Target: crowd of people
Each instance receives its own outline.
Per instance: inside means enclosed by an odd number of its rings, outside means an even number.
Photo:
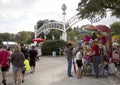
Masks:
[[[74,77],[72,74],[72,64],[75,58],[76,62],[76,65],[74,62],[74,69],[77,79],[82,78],[83,75],[92,75],[96,77],[94,78],[99,78],[100,75],[104,75],[108,76],[108,74],[114,74],[116,70],[115,64],[113,63],[112,58],[110,58],[108,53],[107,50],[109,48],[107,48],[103,45],[96,39],[92,40],[89,43],[84,41],[84,42],[81,43],[83,44],[73,47],[74,46],[70,43],[68,43],[68,44],[64,50],[64,55],[65,53],[68,64],[67,71],[67,76],[70,77]],[[29,49],[24,46],[25,45],[21,43],[17,45],[16,45],[13,50],[7,49],[8,48],[4,45],[1,45],[0,50],[0,65],[2,73],[2,79],[3,77],[2,83],[5,85],[6,85],[6,80],[7,72],[9,71],[10,65],[11,64],[12,64],[13,74],[14,79],[13,84],[14,85],[21,85],[21,83],[24,83],[25,72],[29,70],[31,70],[31,73],[35,73],[36,61],[39,61],[39,57],[42,55],[41,48],[39,45],[33,46],[32,45]],[[76,71],[76,67],[77,65],[77,69]]]
[[[72,59],[74,63],[74,59],[76,60],[77,70],[76,72],[75,64],[73,63],[75,73],[77,78],[81,78],[83,74],[84,75],[91,75],[96,77],[94,78],[99,78],[101,76],[108,76],[110,74],[115,74],[116,70],[117,72],[116,64],[113,60],[113,58],[111,58],[108,51],[110,48],[109,49],[107,48],[103,45],[96,39],[92,40],[89,43],[84,41],[82,44],[83,45],[80,45],[73,47],[71,43],[69,43],[65,50],[66,55],[65,55],[67,58],[68,64],[68,68],[67,73],[68,71],[68,77],[73,77],[72,73],[71,75],[72,63]]]
[[[41,50],[40,46],[36,45],[38,46],[31,46],[31,48],[29,48],[29,49],[24,46],[25,45],[21,43],[17,45],[15,45],[15,47],[11,50],[8,48],[7,50],[7,46],[3,45],[0,46],[0,66],[2,74],[2,83],[5,85],[7,85],[6,80],[7,72],[9,71],[10,67],[11,67],[13,71],[13,79],[14,77],[13,85],[21,85],[21,83],[24,83],[25,72],[29,70],[31,70],[31,73],[34,73],[35,72],[36,62],[42,54],[41,55]],[[12,68],[11,65],[10,64],[12,64]]]

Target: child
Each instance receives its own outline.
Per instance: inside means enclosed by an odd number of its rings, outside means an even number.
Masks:
[[[76,63],[78,67],[77,72],[77,77],[78,79],[81,78],[82,66],[83,66],[82,59],[83,58],[82,51],[83,50],[81,46],[76,54]]]

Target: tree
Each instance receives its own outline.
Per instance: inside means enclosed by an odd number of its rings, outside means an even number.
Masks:
[[[1,38],[0,40],[0,46],[3,44]]]
[[[110,27],[112,30],[112,35],[120,35],[120,22],[114,22],[114,23],[110,25]]]
[[[27,41],[26,43],[29,44],[31,43],[32,39],[34,39],[34,32],[27,32],[30,36]]]
[[[15,34],[11,34],[6,32],[7,33],[0,33],[0,39],[3,41],[14,41]]]
[[[78,8],[77,9],[79,17],[83,19],[85,18],[89,18],[89,19],[93,18],[97,15],[98,15],[103,18],[104,17],[106,17],[107,13],[107,11],[110,11],[111,12],[111,16],[117,16],[115,17],[120,18],[120,0],[80,0],[80,2],[78,4]]]
[[[110,27],[112,30],[112,35],[117,36],[119,45],[120,43],[120,22],[114,22],[114,23],[110,25]]]
[[[81,29],[77,27],[76,29],[74,26],[74,29],[70,28],[67,30],[67,34],[69,39],[71,40],[75,40],[75,38],[80,39],[80,33],[79,29]]]
[[[26,43],[31,39],[31,35],[27,32],[25,31],[21,31],[20,33],[19,31],[17,35],[16,33],[15,39],[16,37],[16,42],[21,43]]]
[[[38,29],[44,24],[44,20],[39,20],[37,23],[37,29]]]
[[[53,35],[55,40],[60,40],[60,35],[62,35],[62,32],[58,30],[54,29],[53,29],[51,30],[50,31],[47,37],[50,39],[49,35],[50,37],[51,35],[51,40],[53,37]]]

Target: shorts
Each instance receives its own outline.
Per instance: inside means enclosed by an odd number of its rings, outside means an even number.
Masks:
[[[33,60],[30,60],[30,66],[31,66],[35,67],[36,65],[34,58]]]
[[[9,70],[10,66],[5,66],[7,67],[1,67],[1,71],[3,72],[7,72]]]
[[[19,67],[13,66],[13,72],[18,72],[18,71],[22,72],[23,70],[23,68]]]
[[[23,69],[22,74],[25,74],[25,70],[24,71]]]
[[[83,66],[82,60],[76,60],[76,63],[79,68],[81,68],[82,64]]]

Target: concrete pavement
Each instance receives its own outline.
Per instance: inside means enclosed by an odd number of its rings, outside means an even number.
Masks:
[[[36,71],[35,73],[31,74],[30,71],[26,73],[25,80],[25,82],[21,84],[24,85],[120,85],[120,77],[118,74],[117,76],[113,75],[112,75],[108,77],[102,77],[98,79],[96,79],[90,76],[84,76],[83,78],[79,79],[78,79],[75,77],[74,77],[68,78],[67,75],[67,62],[65,58],[63,57],[49,57],[51,56],[47,57],[45,56],[40,58],[40,61],[37,62]],[[10,69],[10,70],[7,77],[7,85],[12,85],[13,77],[12,69]],[[72,71],[72,74],[75,76],[74,71]],[[1,72],[0,74],[0,80],[1,78]],[[0,84],[1,85],[2,85],[1,81]]]

